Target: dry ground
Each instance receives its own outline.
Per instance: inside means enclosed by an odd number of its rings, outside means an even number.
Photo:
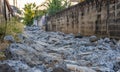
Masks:
[[[0,40],[0,60],[2,60],[6,59],[4,52],[4,50],[8,47],[9,43],[7,42],[1,42]]]

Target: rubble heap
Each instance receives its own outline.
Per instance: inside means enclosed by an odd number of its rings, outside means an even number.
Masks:
[[[20,42],[14,42],[7,48],[6,53],[8,60],[7,60],[0,62],[0,72],[2,71],[2,72],[8,67],[11,69],[11,72],[120,72],[120,43],[114,39],[104,38],[98,38],[95,36],[85,37],[77,38],[72,34],[65,34],[61,32],[46,32],[42,30],[37,27],[26,27],[24,33],[18,35]]]

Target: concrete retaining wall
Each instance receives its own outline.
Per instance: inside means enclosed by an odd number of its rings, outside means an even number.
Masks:
[[[85,0],[87,1],[83,2],[71,7],[64,10],[55,14],[56,15],[50,16],[48,18],[48,30],[51,31],[59,31],[67,33],[75,33],[73,34],[81,33],[81,34],[89,36],[89,35],[93,35],[96,34],[94,35],[104,36],[108,36],[114,38],[120,38],[120,23],[119,25],[120,21],[120,0]]]

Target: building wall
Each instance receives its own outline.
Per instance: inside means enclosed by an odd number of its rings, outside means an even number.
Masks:
[[[80,34],[88,36],[90,35],[107,36],[115,38],[120,38],[120,0],[87,0],[83,2],[69,8],[55,14],[56,15],[50,16],[48,18],[48,29],[51,31],[59,31],[67,33],[75,33],[73,34],[82,33]]]

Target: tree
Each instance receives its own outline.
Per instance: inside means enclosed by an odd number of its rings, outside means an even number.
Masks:
[[[38,13],[38,8],[35,3],[29,3],[31,4],[26,4],[24,8],[24,19],[23,17],[24,21],[24,24],[29,26],[33,24],[33,20],[36,16],[38,14],[37,11]]]
[[[47,11],[48,15],[52,15],[68,7],[69,5],[70,7],[70,2],[66,0],[48,0],[47,6],[45,5],[47,7]]]

